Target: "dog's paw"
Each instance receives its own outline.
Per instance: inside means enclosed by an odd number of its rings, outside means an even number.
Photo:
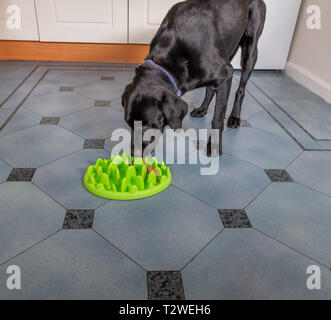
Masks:
[[[201,110],[200,108],[196,108],[198,109],[195,109],[190,113],[191,117],[195,117],[200,118],[206,115],[207,114],[207,110]]]
[[[240,118],[234,117],[235,116],[231,116],[228,118],[227,125],[230,128],[236,128],[240,127],[241,122]]]

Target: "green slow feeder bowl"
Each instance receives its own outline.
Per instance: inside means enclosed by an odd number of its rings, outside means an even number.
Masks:
[[[89,166],[84,177],[84,185],[88,191],[98,196],[105,198],[117,200],[130,200],[143,198],[152,196],[164,190],[170,185],[172,178],[170,170],[164,163],[159,164],[156,158],[134,158],[126,153],[120,156],[112,156],[109,160],[105,159],[98,159],[94,166]]]

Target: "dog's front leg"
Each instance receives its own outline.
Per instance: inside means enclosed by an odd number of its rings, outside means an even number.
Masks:
[[[222,155],[222,135],[224,128],[224,121],[229,97],[231,89],[233,74],[233,67],[228,63],[224,68],[223,76],[217,88],[216,93],[216,100],[214,116],[212,122],[212,129],[218,130],[219,138],[216,145],[212,138],[212,134],[209,138],[207,146],[207,155],[210,156]]]
[[[202,104],[199,108],[194,109],[190,114],[193,117],[197,117],[199,118],[204,116],[207,114],[209,106],[212,100],[215,93],[215,88],[213,87],[206,87],[206,92],[204,100]]]

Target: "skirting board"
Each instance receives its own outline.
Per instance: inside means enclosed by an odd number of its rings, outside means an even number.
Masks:
[[[103,62],[136,63],[142,62],[148,54],[149,50],[149,45],[123,44],[101,44],[79,43],[37,42],[39,41],[14,41],[0,40],[0,60],[21,60],[44,61],[55,61],[78,62]]]
[[[324,99],[329,103],[331,103],[331,84],[323,80],[304,68],[292,62],[288,62],[286,66],[286,74],[291,77],[296,81]]]

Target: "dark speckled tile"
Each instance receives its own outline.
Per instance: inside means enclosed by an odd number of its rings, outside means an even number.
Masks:
[[[13,168],[8,178],[7,177],[7,181],[14,182],[30,182],[32,179],[35,173],[36,169],[34,168]]]
[[[149,300],[185,300],[184,290],[182,282],[181,271],[152,271],[147,273],[148,297]]]
[[[111,105],[111,101],[107,100],[96,100],[94,106],[97,107],[109,107]]]
[[[74,88],[72,87],[60,87],[59,90],[61,92],[73,92]]]
[[[265,169],[265,171],[272,183],[273,182],[293,182],[293,180],[286,170],[280,169]]]
[[[219,213],[224,227],[227,228],[250,228],[252,227],[250,222],[245,212],[245,210],[239,209],[219,209]]]
[[[40,122],[40,124],[45,125],[55,125],[59,123],[60,119],[59,117],[43,117]]]
[[[90,210],[77,210],[69,209],[71,210],[67,210],[62,229],[91,229],[93,224],[94,214],[94,210],[88,209]]]
[[[102,75],[101,80],[108,81],[110,81],[114,80],[114,77],[110,76],[103,76]]]
[[[84,146],[83,148],[86,149],[104,149],[105,141],[104,139],[85,139]]]

